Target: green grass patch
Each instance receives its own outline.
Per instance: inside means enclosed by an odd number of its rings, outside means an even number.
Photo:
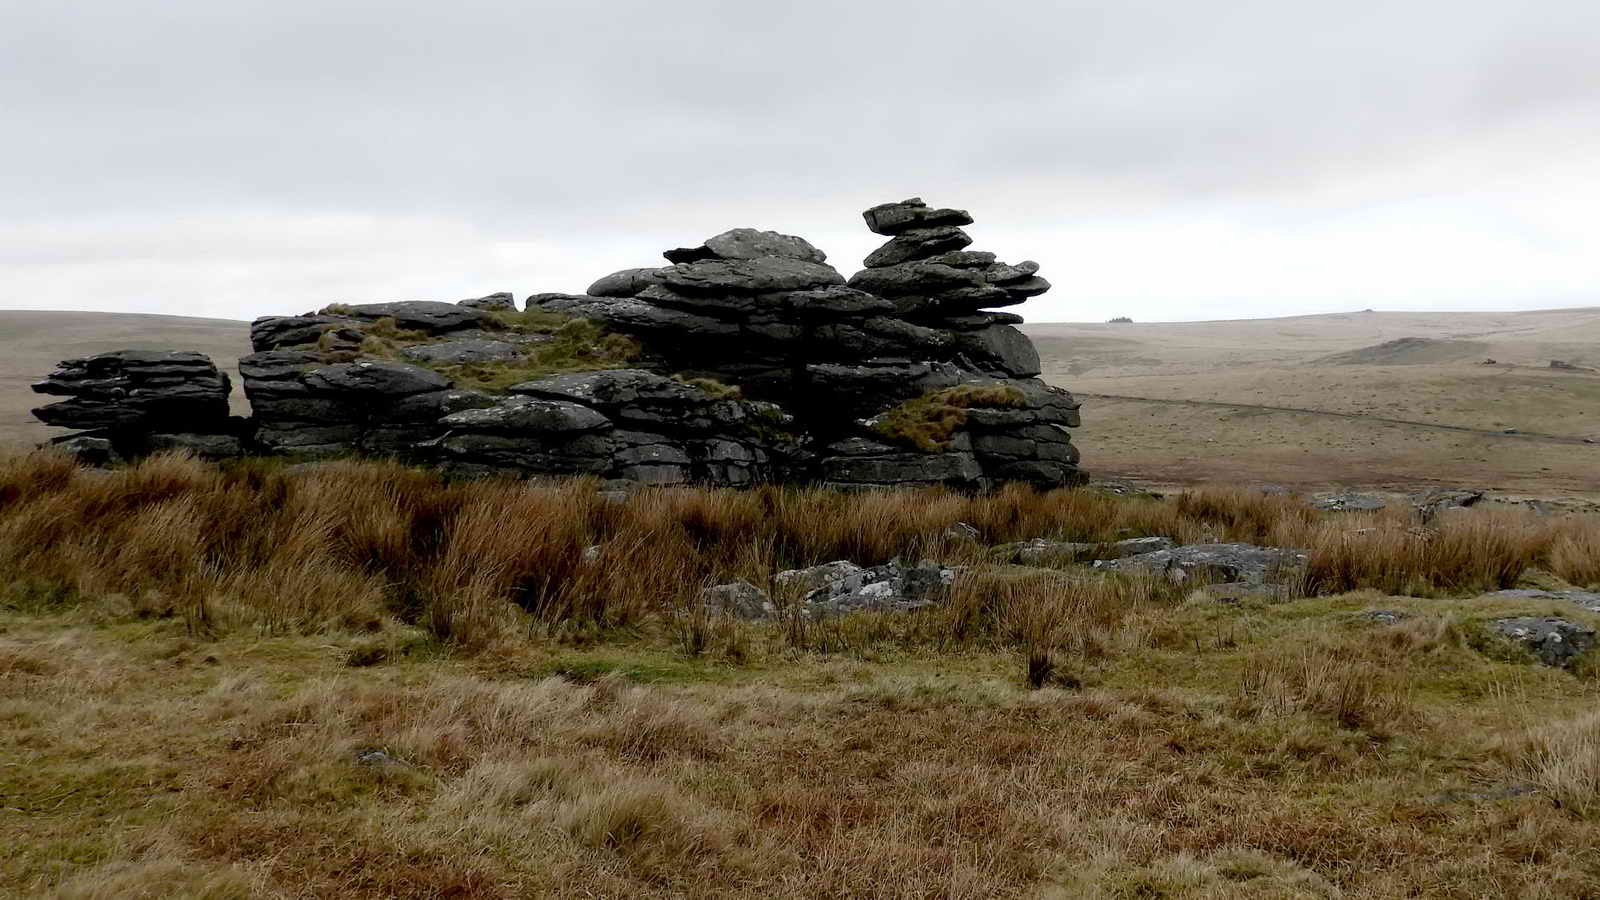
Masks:
[[[569,318],[551,333],[551,340],[526,347],[522,358],[505,362],[472,363],[461,365],[431,364],[427,366],[452,379],[458,388],[500,392],[518,383],[550,375],[623,368],[639,358],[643,348],[630,337],[608,332],[591,320]]]
[[[975,408],[998,409],[1021,409],[1027,406],[1026,397],[1019,388],[1002,385],[963,385],[930,392],[904,402],[880,416],[873,426],[874,431],[886,438],[932,454],[947,450],[954,433],[968,422],[968,410]]]

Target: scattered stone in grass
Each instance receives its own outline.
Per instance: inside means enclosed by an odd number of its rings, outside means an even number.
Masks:
[[[1600,593],[1573,589],[1564,590],[1510,589],[1483,595],[1482,599],[1498,599],[1528,601],[1546,601],[1572,603],[1587,611],[1600,613]]]
[[[369,748],[356,752],[356,765],[372,768],[384,772],[410,768],[409,764],[390,755],[382,749]]]
[[[1460,803],[1471,804],[1525,796],[1541,793],[1540,789],[1533,785],[1521,783],[1482,790],[1470,790],[1456,789],[1448,790],[1429,796],[1427,801],[1437,804],[1455,804]]]
[[[1387,504],[1383,499],[1372,495],[1353,493],[1343,493],[1318,497],[1311,502],[1313,508],[1325,511],[1374,511],[1386,508]]]
[[[944,537],[954,540],[977,541],[980,536],[978,529],[969,523],[958,521],[949,526],[944,533]]]
[[[1092,555],[1120,559],[1176,548],[1176,542],[1166,537],[1140,537],[1106,543],[1052,541],[1042,538],[1021,542],[1001,545],[996,548],[996,555],[1006,561],[1029,565],[1050,561],[1069,561]]]
[[[1222,581],[1256,586],[1279,583],[1291,572],[1304,566],[1308,558],[1307,554],[1290,549],[1268,548],[1238,543],[1208,543],[1182,546],[1170,549],[1144,553],[1120,559],[1097,560],[1092,564],[1094,568],[1165,575],[1176,583],[1182,583],[1198,570],[1209,570],[1222,575]]]
[[[1578,658],[1595,645],[1595,630],[1558,617],[1512,617],[1488,622],[1493,631],[1523,646],[1540,662],[1549,666],[1565,668],[1571,666]]]
[[[865,568],[844,559],[809,568],[779,572],[773,580],[781,587],[807,591],[799,603],[805,615],[816,617],[868,610],[883,611],[908,611],[932,605],[946,598],[957,573],[956,569],[942,566],[928,560],[910,567],[897,561],[881,566]]]
[[[1359,618],[1383,624],[1394,624],[1406,619],[1412,618],[1412,614],[1404,611],[1384,609],[1368,610],[1358,614]]]
[[[771,618],[776,615],[776,609],[766,591],[744,580],[706,588],[702,593],[702,598],[708,612],[744,619],[758,619]]]

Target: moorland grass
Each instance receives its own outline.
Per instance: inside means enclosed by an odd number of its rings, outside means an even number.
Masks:
[[[0,808],[0,891],[19,896],[1265,897],[1582,896],[1600,893],[1600,786],[1594,667],[1560,671],[1480,648],[1482,620],[1505,614],[1557,614],[1595,625],[1582,609],[1475,595],[1506,584],[1591,583],[1596,519],[1468,510],[1422,525],[1403,510],[1326,516],[1293,498],[1220,488],[1162,497],[1012,488],[979,497],[936,491],[848,495],[796,488],[651,490],[614,503],[588,482],[452,481],[387,462],[342,462],[293,471],[260,462],[218,468],[173,455],[105,472],[34,454],[0,459]],[[1297,589],[1220,603],[1191,583],[985,563],[984,544],[1038,537],[1100,542],[1144,534],[1301,547],[1312,559]],[[899,556],[970,565],[945,603],[909,614],[749,623],[705,615],[700,586],[845,557],[867,565]],[[1388,625],[1358,615],[1378,606],[1410,616]],[[945,533],[958,520],[978,528],[978,543]]]

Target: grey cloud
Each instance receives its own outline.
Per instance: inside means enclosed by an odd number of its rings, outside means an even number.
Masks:
[[[1594,136],[1600,116],[1600,5],[1586,0],[1411,0],[1343,3],[1246,0],[955,2],[927,0],[512,2],[391,3],[372,0],[163,0],[20,0],[0,15],[0,101],[8,120],[0,151],[0,226],[142,216],[171,229],[190,216],[369,215],[450,219],[498,234],[596,242],[611,234],[699,236],[732,224],[849,229],[862,205],[915,193],[974,208],[980,219],[1044,227],[1072,217],[1261,202],[1294,208],[1296,192],[1441,146],[1467,144],[1543,116],[1570,119],[1573,134]]]

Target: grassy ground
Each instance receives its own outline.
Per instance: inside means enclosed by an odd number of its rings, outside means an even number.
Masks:
[[[450,484],[383,464],[341,464],[302,474],[252,466],[222,473],[176,458],[106,474],[20,457],[0,467],[0,669],[0,889],[19,897],[503,897],[536,896],[1204,897],[1583,896],[1600,894],[1600,681],[1587,661],[1570,672],[1543,668],[1486,637],[1480,622],[1504,614],[1558,614],[1594,625],[1600,618],[1552,604],[1473,599],[1496,586],[1600,583],[1599,522],[1466,512],[1424,526],[1397,513],[1315,516],[1290,499],[1220,491],[1169,499],[1104,497],[1088,490],[973,498],[939,494],[659,491],[608,504],[588,485]],[[977,526],[985,544],[1041,535],[1103,540],[1137,532],[1289,543],[1312,551],[1311,571],[1292,588],[1221,604],[1193,585],[984,563],[985,550],[942,534],[957,518]],[[916,614],[760,625],[707,619],[691,603],[699,585],[842,556],[873,563],[899,553],[971,564],[948,603]],[[1411,613],[1393,625],[1360,616],[1372,608]]]

